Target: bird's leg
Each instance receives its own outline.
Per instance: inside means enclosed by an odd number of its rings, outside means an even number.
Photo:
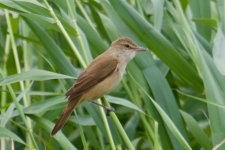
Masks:
[[[103,107],[106,111],[106,112],[110,111],[115,112],[115,109],[114,108],[110,106],[108,107],[104,105],[98,103],[94,101],[89,101],[96,105]]]

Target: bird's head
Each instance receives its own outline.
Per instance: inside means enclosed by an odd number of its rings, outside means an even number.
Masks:
[[[134,41],[127,37],[122,37],[112,42],[110,49],[115,53],[122,57],[126,57],[129,60],[133,58],[135,56],[136,52],[147,51],[147,49],[142,47],[140,47],[136,44],[135,43]]]

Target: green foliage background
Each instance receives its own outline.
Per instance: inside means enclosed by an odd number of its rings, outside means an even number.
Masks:
[[[0,141],[1,149],[51,149],[163,149],[167,150],[196,149],[225,149],[225,121],[224,117],[225,111],[225,51],[225,4],[223,0],[80,0],[0,0],[0,83],[1,89]],[[55,137],[50,136],[51,129],[66,104],[66,100],[63,95],[72,84],[81,71],[90,63],[92,59],[104,51],[112,41],[121,36],[128,36],[142,46],[149,48],[149,52],[139,54],[129,64],[125,75],[120,85],[110,95],[97,101],[106,105],[111,105],[116,109],[116,113],[112,112],[107,117],[103,109],[86,102],[80,105],[76,109],[63,129]]]

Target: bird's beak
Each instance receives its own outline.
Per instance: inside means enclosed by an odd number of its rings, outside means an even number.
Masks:
[[[136,47],[138,48],[134,48],[133,50],[139,52],[143,51],[147,51],[149,49],[141,47]]]

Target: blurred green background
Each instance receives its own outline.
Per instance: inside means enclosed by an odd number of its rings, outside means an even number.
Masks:
[[[175,150],[188,149],[221,150],[225,149],[225,59],[225,0],[63,0],[0,0],[0,120],[0,149],[94,149],[98,150],[103,149],[134,149]],[[127,36],[143,47],[147,47],[149,51],[145,53],[140,53],[129,64],[121,84],[111,93],[97,102],[112,106],[117,110],[107,116],[103,109],[87,102],[83,103],[76,108],[74,113],[61,131],[53,137],[50,136],[51,129],[62,111],[67,101],[64,94],[80,73],[96,56],[105,51],[112,41],[121,36]]]

